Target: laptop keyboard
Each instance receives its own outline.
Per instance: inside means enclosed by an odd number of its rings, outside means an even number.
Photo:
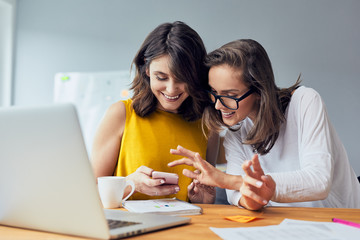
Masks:
[[[139,224],[141,224],[137,222],[133,222],[123,221],[107,219],[108,224],[110,229],[120,228],[122,227],[134,225]]]

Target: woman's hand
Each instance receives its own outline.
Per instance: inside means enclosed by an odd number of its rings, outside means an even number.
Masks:
[[[272,197],[275,191],[276,185],[273,179],[269,175],[265,175],[261,167],[257,154],[255,154],[251,161],[247,161],[243,163],[242,167],[246,175],[243,178],[243,183],[240,189],[242,196],[240,200],[240,205],[250,210],[257,210],[261,208],[268,203],[268,202]],[[250,167],[253,166],[253,169]]]
[[[196,179],[198,183],[206,185],[215,187],[216,186],[221,187],[221,183],[224,178],[225,173],[216,168],[209,163],[200,157],[199,153],[193,152],[180,146],[178,146],[176,150],[171,148],[170,152],[171,154],[183,156],[184,158],[170,162],[167,166],[171,167],[184,164],[195,167],[199,171],[191,171],[187,169],[183,169],[183,174],[189,178]]]
[[[199,181],[195,179],[194,179],[187,189],[188,189],[188,195],[190,202],[195,203],[213,204],[215,201],[216,195],[216,191],[215,187],[210,186],[199,183]]]
[[[153,169],[150,168],[145,166],[140,166],[135,172],[127,176],[126,178],[131,180],[134,181],[135,187],[135,191],[151,196],[161,196],[175,194],[180,190],[179,186],[171,184],[171,185],[167,184],[163,185],[165,180],[161,179],[153,179],[151,178],[153,170]],[[128,193],[126,192],[131,190],[130,189],[127,189],[124,194],[125,195]]]

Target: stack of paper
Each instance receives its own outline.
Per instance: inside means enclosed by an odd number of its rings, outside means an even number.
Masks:
[[[146,213],[150,213],[170,215],[197,215],[202,213],[202,209],[199,207],[190,203],[179,200],[175,198],[174,199],[170,199],[163,199],[141,200],[130,200],[126,201],[123,205],[127,210],[131,212]]]
[[[285,219],[281,224],[277,225],[258,227],[224,228],[209,228],[223,239],[252,240],[266,239],[277,240],[286,240],[290,239],[303,240],[358,240],[360,235],[360,229],[332,222],[317,222]]]

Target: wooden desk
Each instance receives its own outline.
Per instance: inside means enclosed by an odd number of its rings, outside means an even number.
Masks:
[[[176,239],[220,239],[217,235],[210,230],[209,227],[248,227],[257,226],[276,225],[286,218],[301,220],[330,222],[333,217],[339,218],[360,223],[360,209],[347,209],[325,208],[296,208],[274,207],[268,207],[261,211],[255,212],[250,211],[233,206],[223,205],[199,204],[203,209],[203,215],[189,216],[193,219],[190,224],[136,236],[129,239],[157,239],[161,240]],[[0,226],[0,239],[22,240],[25,239],[29,240],[34,239],[38,240],[51,239],[63,239],[67,240],[71,239],[75,240],[86,239],[75,237],[36,231]],[[239,223],[225,220],[223,216],[232,216],[237,215],[256,216],[260,218],[252,222],[246,223]]]

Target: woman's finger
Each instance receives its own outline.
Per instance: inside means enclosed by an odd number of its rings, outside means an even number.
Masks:
[[[276,185],[275,181],[273,179],[270,175],[264,175],[266,176],[262,176],[261,178],[264,183],[268,188],[273,190],[274,191],[275,191]]]
[[[268,203],[267,200],[264,199],[253,191],[252,192],[251,188],[246,187],[242,187],[241,189],[240,187],[240,191],[243,196],[245,196],[258,203],[258,204],[265,205]]]
[[[187,186],[188,191],[192,191],[194,187],[194,183],[192,181],[188,186],[188,188]]]
[[[138,172],[142,173],[148,176],[152,176],[151,175],[154,170],[153,169],[146,166],[142,166],[144,165],[141,166],[135,171]]]
[[[169,163],[168,164],[169,167],[177,166],[178,165],[182,165],[184,164],[190,166],[194,166],[194,161],[188,158],[181,158],[183,159],[176,160]]]
[[[199,175],[199,173],[194,173],[196,172],[191,171],[188,169],[183,169],[182,173],[187,177],[194,179],[197,179]]]
[[[174,155],[179,155],[183,156],[181,152],[179,150],[175,149],[170,149],[170,153]]]
[[[258,180],[258,179],[251,177],[247,175],[245,175],[244,177],[243,175],[243,180],[245,184],[248,184],[257,188],[261,188],[263,186],[263,182]]]
[[[194,158],[195,152],[192,151],[182,147],[182,146],[178,145],[176,151],[175,149],[171,149],[170,152],[171,153],[176,155],[180,155],[188,158]]]
[[[193,165],[201,171],[203,172],[208,169],[210,164],[203,159],[201,157],[199,153],[195,153],[194,160],[195,164]]]
[[[147,190],[145,194],[152,196],[159,196],[170,195],[175,194],[180,191],[180,189],[178,185],[160,185],[162,186],[152,187],[148,189]]]
[[[153,187],[155,186],[159,186],[165,183],[165,180],[163,179],[145,179],[144,182],[147,186]]]
[[[253,177],[253,172],[251,168],[252,162],[253,161],[248,160],[246,161],[242,164],[242,168],[245,174]]]
[[[258,154],[255,154],[252,159],[251,161],[252,163],[253,169],[255,173],[260,175],[264,175],[264,173],[259,161],[258,156]]]
[[[194,194],[198,194],[199,192],[199,188],[195,183],[194,185],[193,192]]]

